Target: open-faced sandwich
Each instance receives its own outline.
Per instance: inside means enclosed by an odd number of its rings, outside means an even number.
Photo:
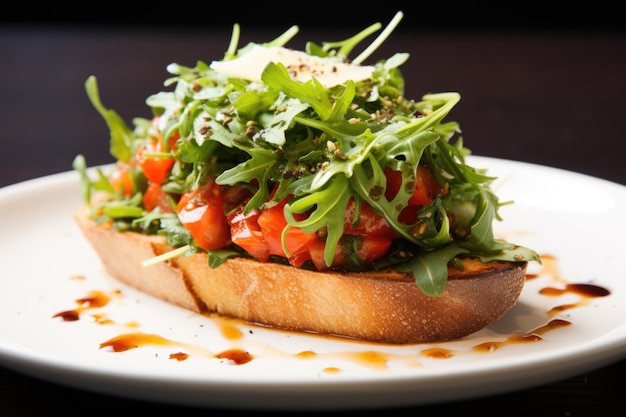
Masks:
[[[463,144],[458,123],[444,120],[461,96],[454,92],[428,94],[415,101],[403,96],[404,81],[399,68],[409,57],[403,52],[369,65],[362,64],[400,22],[400,12],[354,60],[347,57],[355,47],[383,26],[375,24],[344,41],[317,44],[310,41],[303,52],[285,46],[297,32],[295,25],[273,41],[238,47],[239,25],[234,25],[231,43],[223,59],[188,67],[172,63],[167,69],[172,76],[163,83],[169,89],[146,98],[153,118],[135,118],[132,130],[117,113],[101,104],[95,76],[86,80],[87,95],[110,129],[110,150],[117,163],[89,170],[81,154],[75,158],[74,168],[82,174],[84,204],[74,218],[112,276],[151,295],[196,312],[222,314],[264,326],[389,343],[413,343],[450,340],[466,336],[501,318],[518,300],[525,281],[527,262],[541,260],[533,250],[495,238],[492,225],[502,204],[489,186],[495,178],[465,163],[469,151]]]

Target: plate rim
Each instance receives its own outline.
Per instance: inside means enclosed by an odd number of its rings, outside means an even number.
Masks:
[[[105,377],[123,384],[135,386],[153,382],[145,375],[134,375],[116,372],[103,373],[101,368],[87,369],[81,366],[68,367],[33,352],[25,354],[12,347],[4,334],[0,331],[0,365],[37,378],[70,386],[74,388],[138,399],[197,406],[215,406],[242,409],[277,409],[276,404],[265,397],[270,389],[283,388],[293,395],[289,401],[281,405],[278,409],[293,410],[305,408],[318,410],[386,406],[431,404],[448,400],[458,400],[476,397],[476,394],[445,394],[424,399],[408,398],[400,405],[395,397],[393,403],[382,404],[379,396],[375,396],[359,405],[354,403],[355,399],[342,389],[343,401],[339,396],[330,404],[311,400],[310,388],[315,388],[315,393],[329,395],[336,392],[337,386],[346,388],[346,381],[337,380],[254,382],[208,380],[192,380],[182,378],[158,382],[163,391],[177,392],[174,388],[183,380],[186,389],[192,388],[196,390],[205,389],[207,384],[216,389],[213,396],[209,396],[204,400],[193,397],[193,392],[178,392],[178,398],[184,399],[184,404],[169,396],[157,398],[147,394],[140,396],[115,388],[115,384],[101,384],[109,387],[98,389],[96,379]],[[599,337],[572,347],[564,353],[551,352],[541,355],[544,359],[548,356],[554,372],[550,375],[541,372],[542,360],[534,360],[530,363],[517,362],[511,365],[511,370],[541,375],[537,381],[545,383],[579,374],[619,360],[626,357],[626,323]],[[69,170],[23,181],[0,188],[0,198],[15,194],[27,195],[42,186],[67,186],[79,183],[79,173]],[[454,379],[449,375],[430,375],[426,378],[405,374],[383,379],[349,381],[354,387],[371,389],[373,393],[404,388],[407,393],[415,393],[414,387],[406,388],[406,382],[425,380],[443,382],[454,385]],[[609,187],[617,187],[620,192],[626,192],[626,186],[603,178],[594,177],[583,173],[521,161],[471,155],[467,158],[473,166],[483,165],[488,168],[498,164],[523,166],[534,170],[539,169],[567,175],[581,176],[593,181],[599,181]],[[494,387],[480,395],[503,393],[533,386],[535,382],[523,380],[505,387]],[[236,392],[238,396],[245,392],[249,401],[244,404],[240,401],[232,403],[230,397],[218,398],[228,391]],[[475,369],[465,370],[468,375],[494,375],[502,372],[501,368],[494,366],[477,373]],[[81,378],[66,380],[60,376],[70,374]],[[571,366],[572,359],[581,360],[574,370]],[[113,164],[106,164],[89,169],[104,168]],[[47,369],[48,373],[41,374],[41,369]],[[363,390],[357,396],[363,396]]]

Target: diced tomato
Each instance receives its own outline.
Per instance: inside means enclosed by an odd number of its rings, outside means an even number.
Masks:
[[[143,205],[146,210],[151,211],[157,207],[164,213],[173,213],[174,211],[171,205],[168,200],[168,195],[163,190],[160,184],[156,183],[150,183],[143,197]]]
[[[232,242],[246,251],[249,255],[262,262],[267,262],[270,255],[270,247],[263,237],[261,229],[258,223],[258,219],[260,214],[258,210],[254,210],[244,216],[243,212],[244,204],[242,204],[239,210],[229,217],[229,221],[231,229],[231,236]]]
[[[161,184],[163,183],[170,171],[175,161],[175,158],[165,157],[153,157],[145,156],[146,153],[162,153],[166,151],[162,140],[158,139],[152,139],[147,141],[146,145],[139,148],[137,152],[137,156],[139,164],[144,174],[149,181],[154,183]]]
[[[380,259],[386,255],[392,243],[392,239],[381,237],[383,238],[375,238],[371,237],[369,238],[364,238],[359,247],[357,254],[358,258],[364,263],[367,264],[379,259]]]
[[[251,197],[252,193],[249,189],[241,186],[221,186],[221,191],[224,207],[225,213],[237,212],[243,210],[245,204],[242,204],[246,201]]]
[[[366,265],[385,256],[392,242],[392,238],[378,237],[379,238],[359,236],[357,241],[359,246],[356,254],[358,259]],[[325,242],[319,239],[313,242],[309,246],[309,252],[311,260],[317,269],[321,271],[333,268],[346,267],[350,265],[350,262],[346,256],[342,248],[342,242],[344,238],[341,239],[337,246],[331,266],[327,266],[324,259]]]
[[[348,204],[344,218],[344,233],[353,235],[357,235],[371,237],[379,237],[394,238],[399,237],[395,231],[391,227],[385,218],[375,212],[369,204],[362,202],[358,214],[357,222],[354,221],[357,216],[355,204],[352,198]]]
[[[388,201],[391,201],[396,196],[400,189],[402,176],[402,173],[389,167],[385,167],[384,172],[386,179],[386,183],[385,196]]]
[[[418,165],[416,172],[416,179],[415,190],[412,196],[409,200],[409,205],[425,205],[432,201],[441,190],[441,187],[430,170],[422,165]]]
[[[287,225],[287,221],[284,216],[283,209],[287,202],[287,198],[276,205],[263,210],[258,219],[258,223],[261,228],[262,234],[270,249],[270,254],[281,256],[287,258],[292,266],[300,266],[309,258],[308,245],[318,238],[315,233],[306,233],[299,229],[294,227],[289,228],[285,237],[285,244],[289,257],[283,249],[282,238],[283,231]]]
[[[326,265],[324,257],[325,246],[325,242],[320,239],[316,239],[310,243],[308,250],[309,250],[309,255],[312,262],[315,266],[317,270],[322,271],[327,270],[336,265],[344,261],[342,252],[341,251],[341,246],[342,245],[338,244],[336,249],[332,265],[330,267]]]
[[[441,190],[441,186],[437,182],[431,171],[426,166],[419,164],[416,170],[415,186],[407,205],[424,205],[432,201]],[[384,170],[387,180],[387,185],[385,195],[390,202],[400,190],[402,176],[400,172],[386,167]]]
[[[344,217],[344,236],[351,236],[356,237],[359,246],[356,255],[361,262],[367,264],[385,256],[394,238],[399,237],[384,218],[378,214],[366,203],[362,201],[359,213],[352,198],[348,204]],[[324,259],[325,241],[317,239],[309,245],[309,253],[311,260],[318,270],[326,270],[330,268],[345,267],[351,265],[342,248],[343,237],[337,246],[332,264],[327,266]]]
[[[179,202],[178,209],[178,216],[181,222],[189,231],[199,246],[205,249],[210,250],[220,249],[230,243],[230,226],[224,213],[222,197],[219,185],[212,179],[208,179],[205,184],[193,190],[183,193]]]
[[[145,156],[146,153],[164,153],[176,150],[177,147],[176,142],[180,136],[177,130],[168,140],[168,146],[166,148],[162,134],[158,129],[157,124],[159,117],[152,118],[151,138],[147,140],[146,144],[137,150],[137,156],[138,162],[146,178],[151,182],[162,184],[166,178],[175,162],[175,158],[165,157],[153,157]]]
[[[417,217],[419,209],[433,200],[442,189],[431,172],[426,166],[419,164],[416,170],[415,186],[412,194],[407,203],[407,207],[403,209],[399,217],[400,221],[407,224],[411,224],[417,221]],[[401,173],[386,167],[384,171],[387,179],[387,184],[385,196],[390,202],[399,191],[401,184]]]

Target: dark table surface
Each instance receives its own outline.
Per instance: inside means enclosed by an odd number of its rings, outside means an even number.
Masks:
[[[387,57],[397,51],[412,54],[404,68],[407,96],[416,98],[428,92],[459,91],[463,98],[450,116],[462,126],[465,143],[474,154],[541,164],[582,173],[626,185],[626,135],[624,125],[626,114],[626,36],[622,33],[607,33],[600,31],[439,31],[409,30],[405,28],[392,36],[374,57]],[[98,76],[102,100],[129,121],[135,116],[149,116],[144,98],[162,88],[166,65],[172,62],[193,66],[197,60],[220,59],[228,45],[231,27],[158,30],[153,27],[88,27],[72,25],[21,24],[0,26],[0,187],[69,169],[74,155],[84,153],[90,166],[113,161],[108,153],[108,132],[100,116],[93,110],[84,91],[84,81],[91,74]],[[486,415],[512,415],[599,416],[618,415],[626,409],[624,382],[626,360],[620,360],[603,368],[519,391],[455,402],[394,409],[359,411],[358,415],[447,415],[458,412]],[[0,366],[0,416],[46,415],[55,410],[112,415],[140,410],[146,413],[163,412],[172,415],[230,415],[231,410],[206,409],[160,404],[107,396],[49,383]],[[300,48],[305,40],[338,40],[353,35],[339,29],[309,30],[301,24],[301,32],[291,45]],[[270,40],[286,29],[287,25],[276,28],[242,28],[242,42]]]

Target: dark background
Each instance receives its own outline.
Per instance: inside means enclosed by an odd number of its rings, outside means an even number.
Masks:
[[[232,2],[230,11],[225,3],[184,3],[157,1],[144,8],[131,10],[121,2],[103,2],[71,7],[61,2],[48,2],[44,5],[18,4],[0,14],[0,138],[3,149],[0,155],[0,185],[70,169],[73,156],[83,152],[91,165],[109,162],[107,127],[86,98],[84,82],[89,75],[97,75],[104,104],[114,109],[129,122],[136,116],[150,116],[144,98],[162,89],[168,63],[192,66],[199,60],[220,59],[227,48],[233,23],[241,24],[241,43],[271,41],[295,23],[301,31],[288,46],[301,48],[308,39],[316,42],[342,40],[377,21],[386,26],[398,9],[404,11],[405,17],[390,39],[371,58],[386,58],[397,52],[410,52],[411,58],[403,67],[407,96],[416,99],[429,92],[460,91],[462,100],[449,117],[462,125],[466,145],[476,154],[552,165],[624,183],[623,170],[611,169],[612,159],[626,148],[620,134],[626,88],[622,12],[598,2],[564,8],[548,7],[547,2],[504,3],[476,2],[462,4],[403,2],[397,8],[392,1],[367,7],[361,3],[332,7],[333,3],[273,2],[251,7]],[[602,164],[589,164],[589,158],[607,160]]]
[[[192,67],[199,60],[220,59],[228,46],[233,23],[241,23],[241,43],[270,41],[293,24],[300,25],[300,33],[289,45],[300,49],[308,39],[316,42],[342,40],[375,22],[387,23],[399,9],[406,15],[392,36],[373,58],[386,58],[397,52],[409,52],[412,58],[402,67],[407,84],[406,95],[416,99],[429,92],[458,91],[463,98],[448,117],[461,123],[465,144],[476,154],[553,166],[626,184],[624,121],[626,117],[626,36],[619,7],[595,2],[557,7],[549,2],[499,3],[404,2],[399,8],[390,2],[376,4],[307,2],[274,2],[251,6],[237,3],[197,2],[153,2],[140,9],[113,2],[67,4],[53,1],[40,6],[26,2],[3,7],[0,20],[0,186],[71,169],[71,161],[77,153],[85,154],[90,165],[110,162],[107,127],[87,99],[83,84],[90,74],[98,77],[102,101],[130,122],[134,116],[150,117],[145,98],[163,88],[167,64],[174,62]],[[362,412],[357,415],[447,415],[457,412],[491,415],[618,416],[626,407],[623,386],[626,362],[621,362],[562,381],[489,398],[422,407]],[[226,410],[201,410],[116,399],[49,384],[0,367],[0,415],[19,416],[42,415],[53,408],[110,414],[136,410],[193,415],[232,415]],[[581,219],[581,224],[571,227],[586,227],[588,219]]]
[[[128,25],[178,30],[192,27],[203,30],[228,27],[237,22],[247,27],[270,27],[296,24],[329,29],[337,27],[354,30],[378,21],[387,22],[398,9],[405,13],[405,26],[399,30],[413,31],[417,30],[442,32],[474,30],[483,31],[583,31],[622,32],[625,28],[620,2],[604,0],[583,3],[530,0],[522,2],[484,1],[461,2],[443,1],[434,2],[404,1],[387,1],[374,3],[342,1],[278,1],[249,3],[241,2],[200,2],[152,1],[135,8],[130,1],[114,1],[72,4],[68,2],[50,1],[40,4],[14,2],[10,7],[4,7],[0,18],[0,23],[39,23],[61,25],[74,25],[107,27]]]

